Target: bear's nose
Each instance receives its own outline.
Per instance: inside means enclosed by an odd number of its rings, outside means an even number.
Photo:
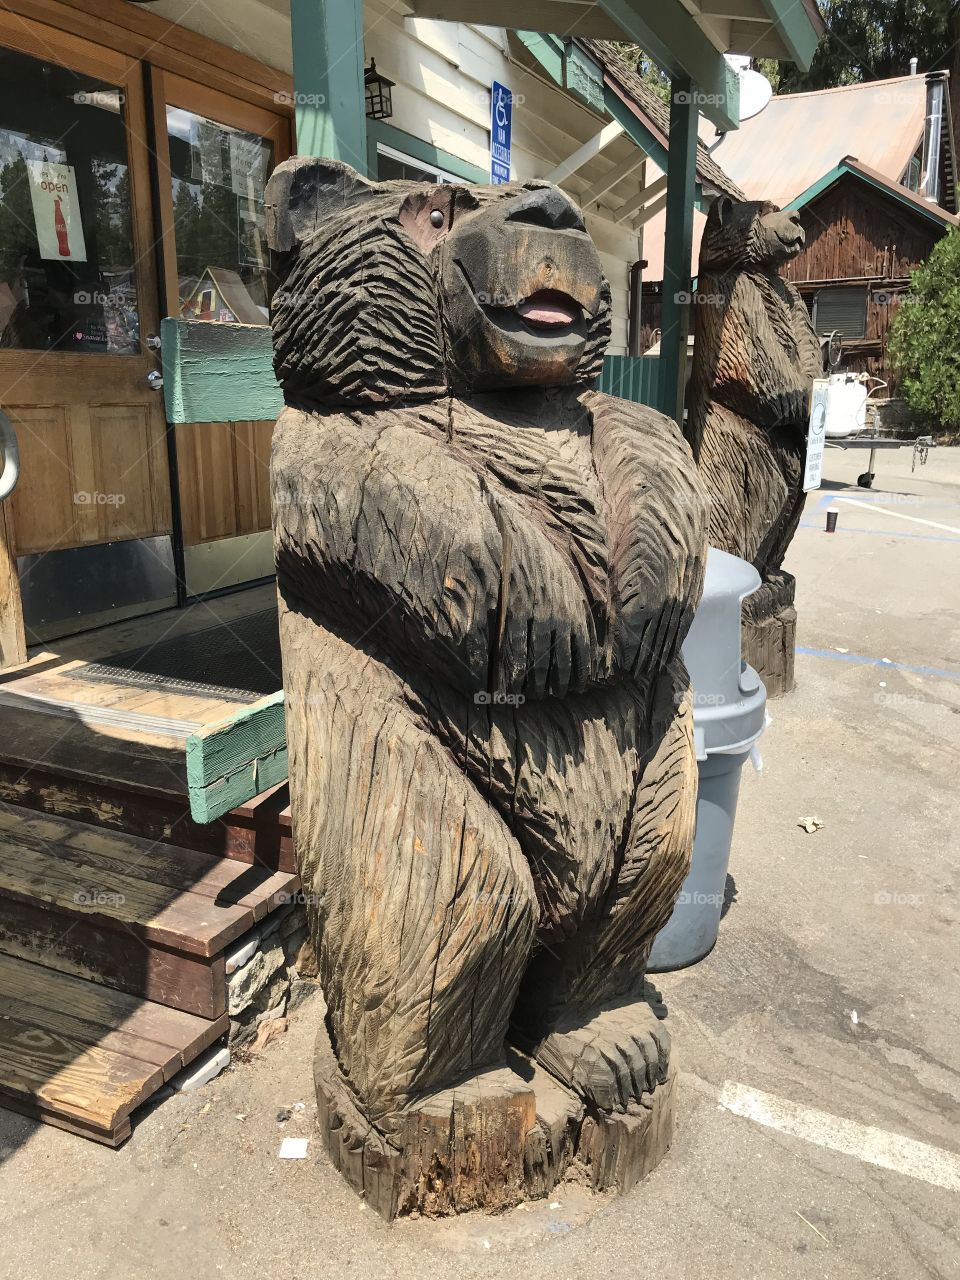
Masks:
[[[585,231],[583,220],[578,209],[563,193],[552,186],[526,193],[511,200],[507,206],[506,219],[512,222],[518,222],[553,229],[565,229]]]

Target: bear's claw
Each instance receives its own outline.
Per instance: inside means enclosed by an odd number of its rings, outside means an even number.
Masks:
[[[666,1079],[670,1052],[670,1033],[645,1001],[603,1011],[579,1027],[557,1029],[542,1040],[535,1053],[536,1060],[558,1080],[572,1090],[586,1102],[604,1112],[633,1110],[644,1094],[649,1094]]]

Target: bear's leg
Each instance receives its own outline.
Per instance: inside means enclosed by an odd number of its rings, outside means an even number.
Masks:
[[[513,1039],[563,1084],[578,1093],[593,1114],[634,1111],[671,1078],[670,1041],[661,1013],[646,997],[645,968],[654,937],[669,917],[689,866],[695,818],[697,772],[692,733],[692,714],[685,673],[678,672],[672,698],[660,698],[661,711],[652,715],[655,744],[637,778],[631,813],[621,848],[612,851],[611,875],[601,900],[587,907],[575,936],[558,942],[548,940],[537,952],[524,978],[512,1027]]]
[[[318,1100],[328,1148],[339,1169],[387,1216],[414,1208],[443,1213],[480,1204],[496,1209],[523,1197],[523,1138],[535,1122],[532,1090],[504,1067],[507,1020],[535,938],[537,911],[530,870],[511,832],[404,698],[402,684],[390,669],[312,621],[280,605],[295,850],[328,1008],[317,1059]],[[450,1141],[456,1114],[462,1140]],[[469,1168],[469,1151],[479,1156]]]

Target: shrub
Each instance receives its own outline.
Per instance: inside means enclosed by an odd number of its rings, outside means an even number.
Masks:
[[[953,229],[936,245],[926,262],[912,273],[910,289],[892,320],[889,351],[898,373],[898,386],[901,394],[913,410],[949,429],[960,429],[960,229]]]

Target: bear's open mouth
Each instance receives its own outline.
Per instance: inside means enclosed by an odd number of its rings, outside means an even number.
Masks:
[[[777,238],[791,256],[796,256],[802,250],[805,240],[805,236],[802,229],[798,229],[797,233],[791,236],[786,236],[777,231],[776,234]]]
[[[582,307],[578,302],[567,294],[556,290],[539,290],[517,304],[515,310],[524,323],[533,328],[548,329],[573,325],[582,313]]]

